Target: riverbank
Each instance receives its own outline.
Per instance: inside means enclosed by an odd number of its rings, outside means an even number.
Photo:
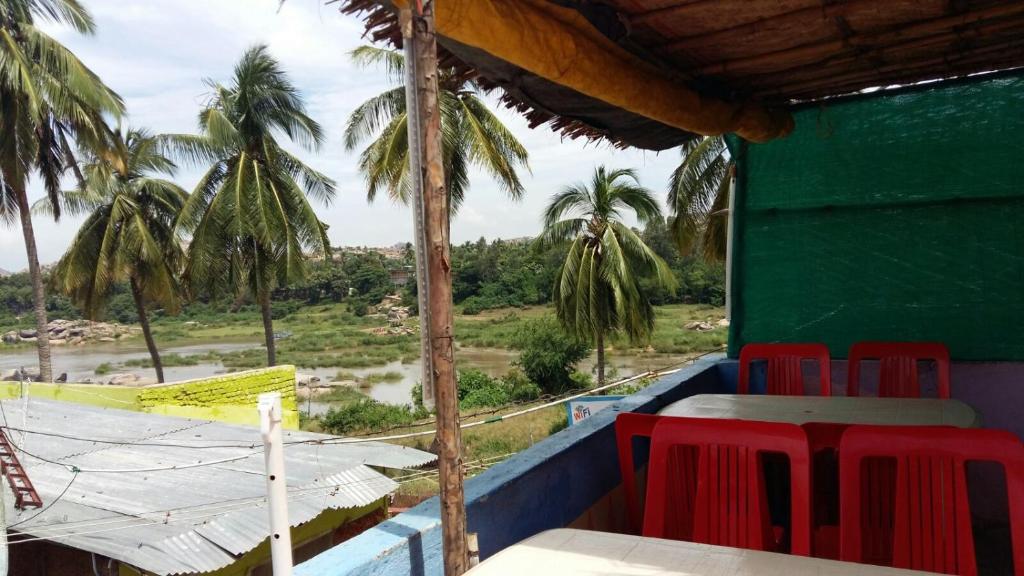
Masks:
[[[384,403],[409,404],[411,389],[420,376],[416,317],[401,322],[411,333],[379,334],[388,324],[387,316],[356,316],[343,304],[293,307],[279,306],[287,315],[275,321],[276,331],[291,335],[278,341],[278,359],[281,364],[295,364],[301,374],[317,377],[321,383],[346,382],[363,394]],[[161,348],[168,381],[205,377],[236,370],[262,367],[266,361],[260,317],[251,311],[186,318],[160,317],[153,322],[155,338]],[[677,363],[689,355],[719,348],[725,344],[727,330],[721,326],[705,332],[685,328],[696,321],[714,324],[724,316],[723,308],[704,305],[674,305],[657,307],[656,329],[647,348],[632,348],[614,338],[609,341],[608,358],[610,376],[633,374]],[[495,377],[505,375],[519,354],[509,348],[513,335],[529,320],[553,312],[550,307],[537,306],[486,311],[475,315],[456,314],[457,358],[460,369],[473,368]],[[141,338],[124,338],[114,342],[90,342],[74,347],[54,348],[54,374],[68,373],[69,380],[105,383],[118,374],[134,374],[144,379],[153,378],[149,357]],[[36,365],[35,349],[25,344],[0,347],[0,370],[12,370]],[[301,408],[314,414],[325,412],[333,403],[306,402]],[[590,372],[596,359],[593,354],[578,365],[578,370]]]

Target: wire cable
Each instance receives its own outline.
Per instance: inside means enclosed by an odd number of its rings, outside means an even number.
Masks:
[[[33,519],[41,515],[65,496],[78,476],[75,472],[68,483],[59,495],[48,504],[40,509],[40,510],[30,517],[19,521],[13,524],[7,526],[7,530],[12,529]]]

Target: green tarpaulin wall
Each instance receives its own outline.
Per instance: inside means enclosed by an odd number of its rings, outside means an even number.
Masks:
[[[747,342],[825,342],[835,357],[845,357],[850,344],[860,340],[945,341],[955,359],[1024,360],[1024,93],[1024,76],[1003,76],[803,109],[795,113],[796,129],[789,137],[766,144],[742,144],[730,139],[738,173],[735,203],[730,356]]]

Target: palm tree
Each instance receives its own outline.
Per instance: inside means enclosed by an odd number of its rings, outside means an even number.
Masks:
[[[333,198],[336,186],[332,180],[311,168],[277,144],[275,133],[282,133],[307,149],[318,149],[324,138],[320,125],[307,115],[302,97],[264,45],[247,50],[235,68],[230,86],[208,82],[214,94],[199,116],[200,136],[180,135],[166,139],[173,149],[192,160],[211,164],[186,202],[179,221],[180,228],[191,235],[184,275],[192,288],[215,294],[231,289],[237,297],[252,295],[261,307],[269,365],[277,364],[270,297],[274,288],[305,279],[307,253],[329,254],[326,225],[317,218],[307,196],[328,204]]]
[[[105,127],[103,113],[118,116],[123,112],[123,102],[66,48],[36,27],[36,19],[63,23],[84,34],[92,34],[95,26],[91,16],[77,0],[0,0],[0,150],[0,216],[9,223],[19,216],[25,243],[34,301],[41,380],[50,381],[52,377],[44,290],[27,191],[29,177],[33,172],[38,175],[50,199],[55,201],[60,192],[61,177],[74,163],[72,141],[77,139],[79,143],[96,145],[102,140]],[[59,209],[53,215],[59,218]]]
[[[661,211],[651,191],[640,186],[635,171],[626,169],[608,171],[602,166],[595,170],[590,186],[580,183],[565,188],[553,197],[544,214],[544,230],[538,240],[541,245],[569,242],[568,252],[554,284],[553,295],[557,316],[566,330],[583,340],[595,343],[598,356],[598,382],[604,383],[604,340],[607,335],[618,332],[625,334],[633,343],[648,338],[654,328],[654,309],[641,289],[640,278],[652,277],[662,286],[674,291],[676,282],[667,264],[647,246],[635,231],[621,222],[624,211],[633,211],[641,224],[661,217]]]
[[[724,260],[726,253],[729,201],[729,181],[734,168],[723,137],[715,136],[691,140],[682,146],[682,160],[671,176],[669,188],[668,203],[671,212],[670,230],[682,254],[695,250],[708,260]]]
[[[114,133],[111,154],[89,154],[82,169],[84,182],[79,189],[64,193],[61,202],[66,213],[88,215],[69,248],[54,269],[53,282],[58,289],[69,296],[89,318],[96,318],[101,314],[118,284],[127,283],[134,300],[140,324],[159,382],[164,382],[162,362],[152,334],[146,309],[148,303],[157,304],[174,314],[180,305],[178,278],[184,257],[173,227],[188,194],[178,186],[158,175],[173,176],[177,166],[162,153],[159,140],[144,130],[118,131]],[[53,210],[48,202],[42,205],[43,210]]]
[[[517,171],[521,168],[528,169],[528,153],[516,138],[486,106],[478,86],[454,69],[441,67],[438,77],[445,176],[452,214],[456,212],[462,203],[469,185],[469,168],[474,165],[488,172],[505,193],[517,201],[525,192]],[[403,83],[404,57],[396,51],[362,45],[350,54],[359,67],[384,66],[390,78],[399,85],[361,104],[350,116],[345,133],[345,147],[354,151],[365,139],[374,138],[360,155],[359,168],[367,182],[367,198],[371,203],[382,189],[392,198],[406,202],[409,197],[409,166],[405,90]]]

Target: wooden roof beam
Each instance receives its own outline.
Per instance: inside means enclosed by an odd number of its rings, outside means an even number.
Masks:
[[[759,87],[776,87],[782,84],[790,85],[794,83],[828,79],[846,71],[837,68],[848,65],[864,64],[865,68],[878,69],[877,65],[871,64],[872,60],[888,61],[892,54],[904,51],[946,46],[966,40],[973,41],[1000,34],[1024,34],[1024,19],[991,21],[959,32],[950,32],[911,39],[894,44],[872,48],[865,52],[853,52],[784,70],[744,77],[744,86],[756,94]]]
[[[842,3],[816,5],[788,12],[723,29],[676,38],[664,45],[664,50],[668,52],[683,50],[699,44],[709,44],[732,41],[739,37],[757,33],[769,27],[776,27],[790,20],[799,20],[817,15],[823,20],[844,16],[850,8],[859,4],[872,4],[877,0],[848,0]]]
[[[920,61],[887,66],[878,69],[840,75],[828,79],[826,83],[819,81],[788,85],[766,93],[765,97],[783,97],[793,100],[810,100],[838,94],[851,93],[869,88],[892,86],[897,84],[909,85],[933,79],[937,80],[977,72],[977,64],[992,63],[991,71],[995,71],[1015,62],[1019,62],[1024,53],[1024,41],[1016,40],[973,51],[968,55],[936,57]]]
[[[894,29],[867,34],[856,35],[848,38],[801,45],[792,48],[715,63],[701,67],[696,71],[701,75],[741,74],[751,72],[764,72],[783,69],[787,66],[791,67],[795,64],[807,64],[852,46],[861,45],[883,44],[934,33],[939,30],[978,23],[990,19],[1014,16],[1024,13],[1024,1],[1010,4],[996,5],[985,9],[949,16],[945,16]]]
[[[455,42],[479,50],[546,80],[621,109],[687,132],[706,135],[718,135],[733,132],[756,143],[787,135],[793,128],[793,119],[786,111],[773,111],[751,102],[731,102],[709,97],[672,78],[648,63],[621,48],[592,27],[586,19],[576,11],[541,0],[445,0],[435,5],[438,34]],[[410,0],[391,0],[400,7],[407,7]]]
[[[662,18],[669,17],[685,17],[691,13],[703,8],[705,4],[717,2],[719,0],[689,0],[680,3],[644,12],[637,13],[626,17],[629,22],[633,25],[644,25]]]

